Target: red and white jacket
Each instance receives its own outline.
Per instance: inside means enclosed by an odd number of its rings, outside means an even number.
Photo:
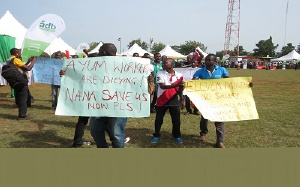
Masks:
[[[172,75],[165,70],[161,71],[159,71],[156,76],[156,84],[163,83],[166,85],[179,84],[177,83],[183,80],[183,78],[182,74],[175,71],[175,75],[172,76]],[[157,94],[157,99],[156,106],[158,106],[158,107],[166,105],[177,93],[179,89],[179,87],[177,87],[169,89],[161,89],[159,85],[158,87]],[[177,101],[177,102],[179,106],[178,100],[176,97]]]

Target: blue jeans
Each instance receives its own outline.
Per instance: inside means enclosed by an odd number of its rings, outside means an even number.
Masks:
[[[107,148],[109,147],[105,137],[105,132],[106,130],[112,142],[112,147],[115,148],[124,148],[125,140],[125,127],[127,122],[127,118],[115,117],[91,117],[90,122],[90,131],[93,138],[97,145],[97,148]]]
[[[57,104],[58,94],[58,90],[60,87],[60,85],[55,85],[51,84],[52,96],[52,107],[55,108],[56,108]]]

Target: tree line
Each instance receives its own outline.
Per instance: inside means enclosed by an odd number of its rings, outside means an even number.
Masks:
[[[233,51],[229,52],[230,56],[235,56],[235,53],[236,55],[239,48],[239,55],[242,56],[265,56],[269,55],[271,57],[279,57],[283,56],[287,54],[293,50],[296,49],[296,51],[300,53],[300,44],[296,47],[291,44],[293,43],[287,43],[287,45],[282,47],[281,51],[280,52],[276,52],[277,47],[278,49],[278,44],[275,45],[272,40],[272,39],[271,35],[270,38],[265,40],[261,40],[256,44],[256,48],[253,49],[253,51],[246,51],[242,45],[238,46],[235,47]],[[195,46],[200,47],[205,53],[207,49],[207,47],[202,43],[197,41],[193,41],[189,40],[191,41],[185,41],[185,43],[180,45],[175,45],[171,46],[171,48],[180,53],[184,55],[186,55],[190,54],[194,47]],[[141,40],[141,38],[140,38],[132,40],[127,46],[129,48],[136,43],[142,48],[145,50],[149,51],[153,54],[160,51],[166,47],[166,45],[160,42],[156,42],[152,44],[148,44],[147,42]],[[221,51],[217,51],[215,54],[222,59],[224,52],[222,49]],[[100,42],[94,42],[90,43],[90,49],[92,49],[97,46]]]

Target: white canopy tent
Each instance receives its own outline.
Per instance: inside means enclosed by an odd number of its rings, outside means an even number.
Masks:
[[[59,37],[57,38],[46,48],[44,52],[50,55],[50,56],[54,53],[58,51],[64,52],[64,54],[66,50],[68,50],[70,55],[74,55],[76,54],[76,50],[71,47],[66,43]]]
[[[15,39],[15,47],[18,48],[22,48],[23,43],[25,35],[27,31],[27,29],[20,23],[15,18],[9,11],[5,11],[7,12],[0,18],[0,35],[5,35],[16,38]],[[7,85],[7,83],[6,81],[1,75],[3,63],[0,63],[0,85]],[[31,85],[33,81],[31,78],[32,72],[33,71],[29,71],[28,73],[30,77],[29,81],[29,85]]]
[[[298,53],[294,50],[292,51],[286,55],[279,58],[271,59],[271,61],[292,61],[300,59],[300,54]]]
[[[98,53],[100,48],[103,44],[103,42],[100,42],[96,47],[89,52],[90,54],[93,53]]]
[[[135,53],[137,53],[140,55],[138,56],[143,56],[145,52],[146,53],[149,53],[151,57],[152,56],[154,55],[149,52],[143,49],[137,44],[135,43],[134,45],[130,47],[126,52],[125,50],[122,54],[121,52],[121,55],[132,56],[134,52]]]
[[[0,20],[0,35],[7,35],[13,37],[15,37],[15,47],[18,48],[22,48],[23,43],[25,35],[27,31],[27,29],[15,19],[13,15],[12,15],[8,10]]]
[[[179,59],[180,58],[186,58],[186,56],[181,54],[177,52],[168,45],[166,45],[166,47],[159,52],[162,56],[164,55],[168,57],[169,58]]]

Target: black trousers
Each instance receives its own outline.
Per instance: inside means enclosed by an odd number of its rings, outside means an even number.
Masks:
[[[27,109],[28,105],[30,108],[31,104],[30,94],[29,92],[28,85],[24,85],[26,86],[18,86],[18,87],[14,89],[15,95],[15,100],[16,104],[18,107],[19,108],[18,117],[22,118],[26,117],[27,113]]]
[[[185,98],[185,105],[187,112],[192,113],[191,104],[190,98],[186,95]],[[196,107],[195,105],[194,109],[194,113],[197,113],[199,111]]]
[[[161,128],[166,111],[169,110],[172,122],[172,134],[174,138],[177,138],[181,136],[180,127],[180,107],[178,106],[169,106],[157,107],[156,105],[156,110],[155,129],[155,133],[152,135],[155,137],[160,137],[160,132]]]
[[[89,118],[90,117],[85,117],[79,116],[78,121],[75,128],[75,133],[73,141],[73,147],[81,146],[83,143],[83,139],[85,127],[87,125]]]
[[[224,128],[225,124],[222,122],[214,122],[216,129],[217,143],[224,143],[225,137],[225,126]],[[206,119],[202,116],[201,115],[200,126],[200,135],[206,135],[208,132],[208,120]]]

